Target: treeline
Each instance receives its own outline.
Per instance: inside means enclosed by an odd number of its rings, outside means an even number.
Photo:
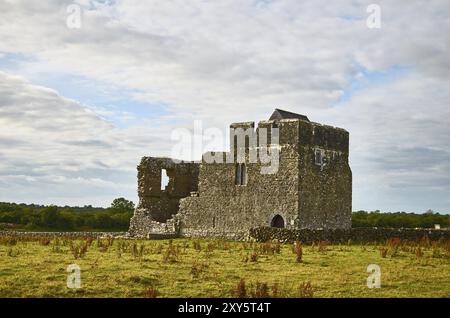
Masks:
[[[373,212],[361,211],[353,212],[352,217],[352,227],[382,227],[405,228],[434,228],[434,224],[439,224],[441,228],[449,227],[450,219],[450,215],[440,214],[430,210],[425,213],[421,214],[401,212],[389,213],[382,213],[378,210]]]
[[[10,229],[34,231],[127,231],[129,227],[129,222],[134,210],[134,203],[123,198],[119,198],[114,200],[109,208],[98,208],[90,206],[78,207],[64,207],[7,203],[0,203],[0,230],[5,229]],[[378,227],[409,228],[433,228],[435,224],[439,224],[443,228],[450,227],[450,215],[440,214],[430,210],[423,214],[401,212],[389,213],[382,213],[378,211],[371,212],[363,211],[352,212],[352,227]]]
[[[9,203],[0,203],[0,227],[13,229],[35,231],[127,231],[129,226],[129,221],[133,214],[134,204],[122,198],[114,200],[110,208],[98,208],[90,206],[78,207],[66,207],[32,205]]]

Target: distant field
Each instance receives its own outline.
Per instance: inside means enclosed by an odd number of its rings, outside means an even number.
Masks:
[[[154,297],[236,297],[245,295],[249,297],[365,297],[450,297],[450,243],[422,241],[418,243],[391,240],[385,244],[349,245],[328,245],[324,243],[304,246],[296,249],[292,244],[286,245],[271,243],[249,243],[214,240],[178,239],[170,241],[107,240],[80,240],[37,238],[32,239],[7,237],[0,237],[0,297]],[[66,281],[69,274],[66,270],[69,264],[78,264],[81,269],[81,289],[67,289]],[[368,264],[378,264],[381,269],[381,288],[368,289],[366,282],[368,277],[367,268]]]

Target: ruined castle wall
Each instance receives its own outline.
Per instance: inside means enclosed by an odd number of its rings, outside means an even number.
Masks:
[[[198,190],[198,175],[199,163],[184,162],[178,163],[169,158],[165,158],[143,157],[138,167],[138,187],[139,203],[130,222],[130,233],[139,236],[146,236],[150,230],[159,233],[163,228],[174,232],[175,224],[166,225],[167,220],[171,219],[178,212],[180,199],[189,196],[191,192]],[[164,190],[161,189],[162,169],[165,169],[170,181]],[[157,222],[164,223],[158,226]]]
[[[215,235],[236,238],[242,237],[248,233],[248,229],[259,226],[270,226],[272,220],[277,214],[282,217],[287,228],[294,228],[298,221],[298,145],[295,134],[298,130],[298,121],[288,121],[281,123],[279,128],[283,133],[283,137],[279,137],[284,143],[281,147],[278,174],[261,174],[262,163],[249,163],[246,157],[247,185],[235,185],[236,164],[232,163],[219,163],[209,164],[203,161],[200,167],[199,176],[199,196],[186,198],[181,200],[179,217],[181,234],[188,236],[211,236]],[[270,128],[270,122],[259,126],[264,126]],[[246,123],[247,127],[252,127]]]
[[[349,134],[345,130],[297,119],[283,119],[274,121],[261,121],[256,129],[253,122],[231,124],[231,128],[241,128],[247,131],[244,146],[244,157],[246,176],[246,184],[236,184],[237,158],[238,146],[233,136],[229,136],[234,141],[229,153],[206,153],[202,159],[202,163],[183,163],[175,164],[171,159],[145,157],[138,167],[138,181],[140,202],[130,223],[130,234],[147,237],[149,233],[189,236],[218,236],[240,239],[246,237],[250,228],[254,228],[275,225],[274,220],[282,219],[282,225],[288,229],[346,229],[351,227],[351,204],[352,176],[348,161]],[[261,169],[271,164],[250,161],[251,150],[268,151],[267,148],[279,150],[278,170],[276,174],[264,174]],[[250,139],[263,132],[263,127],[267,130],[269,142],[275,128],[279,129],[279,144],[269,146],[250,143]],[[165,190],[161,190],[161,169],[166,169],[170,179],[169,184]],[[317,150],[324,159],[319,165],[316,158]],[[211,158],[221,158],[219,162],[210,163]],[[229,157],[233,158],[233,162],[226,162]]]
[[[299,214],[300,224],[299,228],[323,229],[351,228],[351,212],[352,176],[348,161],[349,134],[345,130],[328,126],[300,121],[299,178]],[[321,151],[326,160],[325,165],[318,165],[315,158],[317,150]]]

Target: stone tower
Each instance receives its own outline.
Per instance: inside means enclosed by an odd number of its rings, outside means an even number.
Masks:
[[[254,122],[235,123],[230,125],[231,147],[229,152],[204,153],[201,163],[175,163],[169,159],[144,158],[138,168],[138,178],[140,203],[131,222],[130,235],[142,236],[167,234],[183,236],[216,236],[232,238],[241,238],[246,236],[250,228],[265,226],[293,228],[328,229],[351,228],[352,176],[348,161],[349,149],[349,134],[346,130],[311,122],[306,116],[276,109],[269,120],[259,122],[256,128]],[[269,165],[260,159],[265,152],[278,155],[276,169],[268,173],[261,173]],[[165,166],[169,174],[169,184],[167,190],[154,190],[161,180],[161,171]],[[235,141],[240,137],[233,135],[237,130],[244,133],[244,144]],[[261,138],[264,134],[269,143],[261,143]],[[243,156],[238,160],[239,150],[243,150]],[[256,152],[258,161],[250,160]],[[211,162],[211,157],[224,159]]]

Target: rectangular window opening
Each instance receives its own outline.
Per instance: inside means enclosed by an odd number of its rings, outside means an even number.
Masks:
[[[318,150],[315,150],[315,164],[318,165],[322,165],[322,151],[320,149],[316,149]]]
[[[168,177],[166,169],[162,169],[161,172],[161,190],[164,191],[166,190],[169,183],[169,177]]]

